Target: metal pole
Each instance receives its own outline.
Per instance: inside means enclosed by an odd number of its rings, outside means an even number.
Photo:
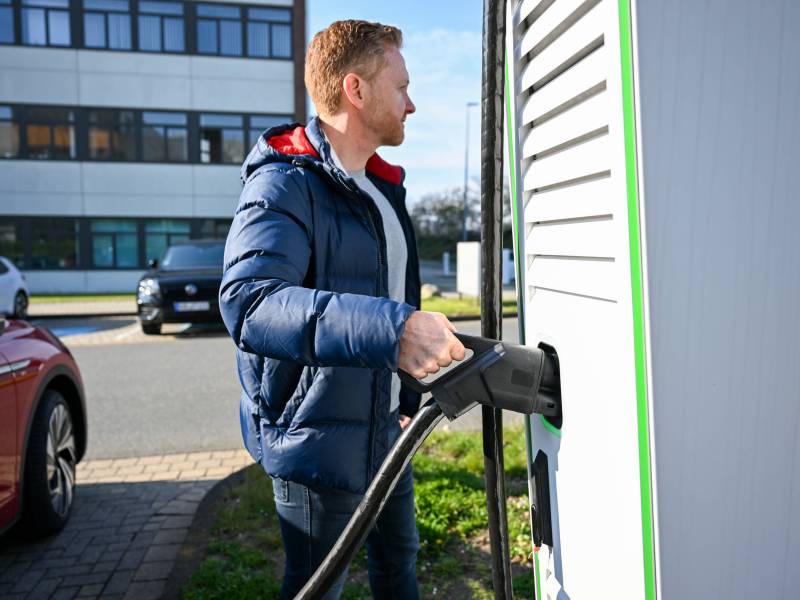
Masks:
[[[503,91],[505,28],[505,0],[484,0],[482,86],[481,212],[481,267],[482,271],[481,298],[481,331],[483,336],[493,339],[501,339],[502,333],[502,273],[502,261]],[[504,474],[502,410],[482,406],[483,442],[492,571],[495,599],[509,599],[513,598]]]
[[[468,206],[468,169],[469,147],[469,109],[479,104],[476,102],[467,102],[465,110],[466,115],[465,122],[465,151],[464,174],[463,201],[462,228],[461,237],[462,241],[467,241],[467,230]]]

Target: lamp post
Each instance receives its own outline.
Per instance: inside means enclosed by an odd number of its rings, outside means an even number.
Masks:
[[[461,237],[462,241],[467,241],[467,228],[468,206],[468,168],[469,146],[469,108],[478,106],[478,102],[466,102],[466,108],[465,131],[465,151],[464,174],[463,203],[462,228],[462,233]]]

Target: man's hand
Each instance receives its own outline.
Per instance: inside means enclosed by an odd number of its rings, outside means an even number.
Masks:
[[[405,430],[411,422],[411,417],[404,415],[400,414],[399,417],[399,423],[401,427],[401,430]]]
[[[400,342],[398,363],[400,368],[416,378],[421,379],[431,373],[435,373],[442,367],[446,367],[454,360],[464,360],[465,352],[464,346],[453,334],[456,330],[453,324],[442,313],[415,311],[407,320]]]

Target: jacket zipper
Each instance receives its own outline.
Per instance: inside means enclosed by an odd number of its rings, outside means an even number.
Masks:
[[[366,198],[364,193],[359,189],[351,190],[345,182],[341,181],[342,185],[363,202],[367,211],[368,220],[374,237],[378,243],[379,273],[377,288],[376,292],[379,297],[383,297],[383,273],[385,262],[385,239],[382,240],[378,233],[374,217],[373,209],[378,210],[371,205],[375,202],[370,198]],[[375,400],[372,405],[369,436],[367,479],[365,482],[365,490],[374,475],[374,453],[375,433],[377,418],[377,409],[380,392],[380,370],[374,370],[373,397]]]

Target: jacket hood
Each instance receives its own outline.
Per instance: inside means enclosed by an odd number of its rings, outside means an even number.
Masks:
[[[270,128],[264,132],[246,158],[241,171],[242,183],[246,182],[252,173],[263,165],[274,162],[285,162],[322,170],[331,175],[335,172],[344,175],[335,165],[332,159],[330,146],[321,130],[318,118],[314,117],[305,127],[298,123],[291,123]],[[366,168],[367,172],[394,185],[402,185],[405,174],[403,168],[387,163],[376,153],[367,161]],[[334,175],[334,179],[340,178]]]

